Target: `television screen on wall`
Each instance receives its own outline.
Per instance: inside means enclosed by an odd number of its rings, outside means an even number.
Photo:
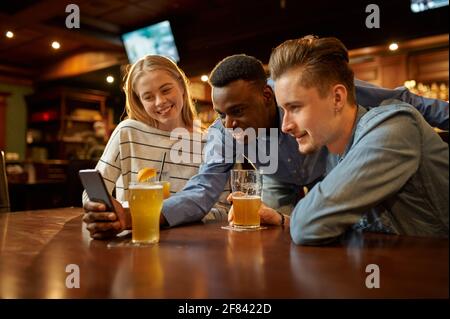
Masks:
[[[156,54],[168,57],[177,62],[179,61],[179,57],[177,48],[175,42],[170,23],[167,20],[133,31],[123,34],[122,38],[130,64],[135,62],[144,56],[150,54]]]
[[[449,6],[449,0],[411,0],[411,10],[414,12],[420,12],[445,6]]]

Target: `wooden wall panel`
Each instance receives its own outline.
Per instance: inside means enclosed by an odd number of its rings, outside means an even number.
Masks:
[[[448,82],[449,74],[449,53],[448,49],[444,50],[411,55],[409,59],[409,63],[408,75],[409,79],[413,79],[419,82],[436,82],[441,81]]]
[[[355,77],[360,80],[368,82],[377,85],[381,85],[379,78],[379,73],[378,66],[377,62],[373,61],[368,61],[370,62],[364,62],[351,64],[351,68],[353,69]]]
[[[378,85],[388,88],[394,88],[404,85],[405,81],[412,80],[423,83],[442,82],[448,83],[449,79],[449,53],[448,48],[441,48],[439,50],[403,53],[385,55],[381,55],[364,60],[360,62],[354,62],[350,64],[354,72],[356,78]]]
[[[388,88],[395,88],[401,86],[403,86],[405,81],[408,80],[407,75],[407,60],[406,55],[402,54],[401,55],[383,56],[378,57],[379,70],[380,74],[380,80],[381,86]]]

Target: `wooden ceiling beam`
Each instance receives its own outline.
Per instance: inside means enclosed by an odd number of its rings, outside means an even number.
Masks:
[[[70,39],[88,46],[97,47],[101,46],[106,49],[118,50],[122,51],[124,50],[122,42],[120,38],[99,33],[91,31],[81,31],[81,29],[69,29],[61,28],[39,24],[33,25],[33,29],[43,33],[58,37],[62,39]]]
[[[428,49],[449,46],[449,35],[447,34],[440,35],[425,37],[402,42],[398,42],[399,46],[399,51],[412,51],[415,49]],[[349,58],[352,59],[359,57],[364,56],[376,55],[385,52],[391,52],[388,50],[389,42],[384,45],[380,45],[349,50]]]
[[[127,59],[124,53],[110,52],[91,51],[89,52],[83,52],[72,55],[40,71],[39,81],[52,80],[75,76],[94,71],[121,64],[127,64]]]
[[[35,76],[35,72],[31,69],[27,68],[12,66],[4,64],[0,64],[0,82],[5,83],[23,85],[32,85],[32,80]]]
[[[61,15],[65,14],[65,10],[66,4],[64,1],[54,0],[43,0],[29,6],[15,14],[3,17],[0,23],[0,27],[9,27],[20,28],[28,26],[35,23],[44,21],[56,15]]]
[[[63,23],[61,26],[49,25],[45,23],[56,16],[64,16],[68,14],[65,12],[66,2],[58,0],[44,0],[32,5],[17,13],[11,16],[10,15],[0,14],[0,30],[18,30],[23,28],[27,28],[38,31],[44,34],[59,37],[62,39],[67,38],[92,47],[101,47],[106,49],[117,50],[123,50],[123,45],[120,36],[110,35],[114,33],[120,33],[120,28],[113,24],[101,21],[97,21],[83,14],[81,21],[98,30],[98,32],[81,28],[79,29],[67,29]]]
[[[0,72],[0,82],[3,83],[15,85],[26,86],[32,86],[33,82],[30,78],[26,78],[18,76],[12,75],[9,76],[3,75]]]
[[[27,68],[17,67],[8,65],[0,64],[0,73],[4,73],[13,74],[24,76],[28,76],[30,77],[34,75],[34,73]]]
[[[81,19],[81,27],[85,25],[87,25],[96,29],[102,31],[113,34],[121,34],[121,29],[118,25],[104,21],[101,20],[97,18],[93,18],[82,14]]]

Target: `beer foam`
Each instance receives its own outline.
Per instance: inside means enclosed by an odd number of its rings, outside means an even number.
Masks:
[[[162,189],[163,187],[163,185],[161,184],[147,184],[143,183],[141,184],[131,184],[129,185],[129,189]]]
[[[233,197],[233,200],[246,199],[261,199],[261,196],[255,195],[241,195],[243,196],[239,196]]]

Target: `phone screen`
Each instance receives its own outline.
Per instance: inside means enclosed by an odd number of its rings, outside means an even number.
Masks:
[[[108,192],[103,179],[101,175],[97,170],[93,169],[87,169],[85,170],[80,170],[79,173],[80,178],[90,200],[96,202],[100,202],[106,205],[108,211],[114,211],[114,207],[110,196]]]

